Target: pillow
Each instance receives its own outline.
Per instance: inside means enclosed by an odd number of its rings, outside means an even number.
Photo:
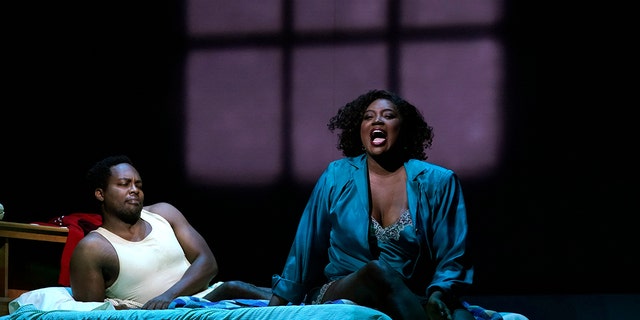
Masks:
[[[26,292],[22,294],[17,298],[11,301],[8,306],[9,313],[13,313],[19,308],[24,305],[31,304],[39,310],[47,311],[54,310],[69,310],[80,311],[103,310],[116,310],[109,302],[83,302],[75,301],[71,294],[71,287],[44,287],[46,288],[37,289]]]

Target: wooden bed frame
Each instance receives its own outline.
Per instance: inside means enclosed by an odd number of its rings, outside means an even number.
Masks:
[[[0,221],[0,308],[0,315],[4,315],[8,314],[8,303],[28,290],[24,288],[9,288],[9,267],[10,239],[20,239],[36,241],[52,242],[64,244],[66,242],[69,231],[67,227],[62,227],[46,226],[24,223]]]

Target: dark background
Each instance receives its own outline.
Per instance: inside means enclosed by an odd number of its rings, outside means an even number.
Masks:
[[[96,212],[90,191],[84,189],[84,173],[96,160],[114,153],[126,153],[134,160],[145,181],[146,202],[167,201],[177,206],[206,238],[220,263],[220,280],[239,279],[269,287],[271,274],[280,272],[301,212],[312,187],[285,181],[263,188],[191,186],[185,179],[181,144],[182,58],[185,51],[182,2],[168,2],[112,4],[72,3],[11,4],[5,12],[11,28],[4,30],[4,101],[1,111],[0,201],[5,207],[7,221],[25,222],[42,221],[74,212]],[[637,256],[634,158],[629,117],[618,111],[617,105],[630,106],[615,91],[609,96],[611,74],[607,67],[601,67],[589,44],[581,42],[585,33],[597,30],[572,26],[548,33],[539,23],[546,20],[527,2],[510,3],[502,30],[507,46],[508,69],[505,96],[509,139],[503,167],[493,176],[463,182],[469,215],[471,249],[477,266],[474,292],[481,294],[637,293],[640,282],[634,275],[640,267]],[[28,248],[28,243],[17,242],[15,272],[36,272],[47,256],[59,257],[59,252],[48,247]]]

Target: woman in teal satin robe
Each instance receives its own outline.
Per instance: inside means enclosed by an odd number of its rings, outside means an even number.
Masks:
[[[426,149],[430,148],[434,133],[417,108],[394,93],[382,90],[371,90],[342,107],[329,123],[329,130],[341,129],[338,147],[346,157],[330,163],[316,183],[299,222],[297,232],[282,273],[272,277],[273,296],[269,305],[324,303],[331,300],[344,299],[383,311],[395,319],[475,319],[464,307],[458,297],[472,284],[473,272],[466,250],[467,229],[466,210],[460,181],[453,171],[426,161]]]

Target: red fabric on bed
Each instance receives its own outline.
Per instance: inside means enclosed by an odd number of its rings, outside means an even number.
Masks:
[[[63,249],[61,260],[61,266],[58,283],[63,286],[70,286],[69,267],[71,256],[75,247],[80,240],[89,232],[96,229],[102,225],[102,217],[100,214],[90,213],[73,213],[71,214],[57,217],[52,219],[47,222],[34,222],[34,224],[56,226],[66,226],[69,230],[67,240]]]

